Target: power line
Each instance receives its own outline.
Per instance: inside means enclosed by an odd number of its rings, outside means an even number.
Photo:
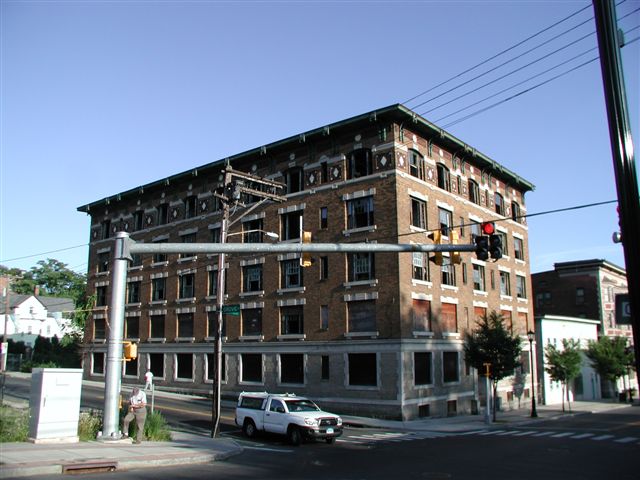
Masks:
[[[25,256],[8,259],[0,260],[0,262],[9,262],[14,261],[46,255],[54,253],[57,253],[70,250],[89,246],[89,244],[84,244],[78,245],[59,249]]]
[[[517,93],[509,97],[495,103],[454,121],[443,126],[445,129],[457,124],[470,118],[516,98],[565,75],[581,68],[597,60],[600,57],[598,56],[590,60],[568,70],[551,78]],[[626,42],[625,45],[631,44],[639,40],[640,37],[636,37]],[[639,27],[634,27],[633,30]]]
[[[458,74],[451,77],[435,86],[430,88],[411,98],[401,103],[408,103],[423,95],[432,91],[441,86],[454,80],[471,71],[512,50],[547,31],[573,17],[579,14],[590,7],[590,5],[588,5],[551,25],[545,28],[504,50],[482,61]]]

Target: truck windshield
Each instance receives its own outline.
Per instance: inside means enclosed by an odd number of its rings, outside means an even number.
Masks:
[[[289,411],[292,412],[299,412],[318,411],[320,410],[312,401],[308,400],[285,400]]]

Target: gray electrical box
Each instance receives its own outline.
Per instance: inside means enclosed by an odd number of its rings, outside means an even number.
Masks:
[[[82,381],[82,369],[42,368],[34,368],[32,374],[30,404],[29,440],[35,443],[54,442],[79,442],[78,428]]]

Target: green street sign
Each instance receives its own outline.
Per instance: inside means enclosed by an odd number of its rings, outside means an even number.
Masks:
[[[238,304],[232,304],[230,305],[223,305],[222,309],[222,313],[227,315],[234,316],[240,316],[240,305]]]

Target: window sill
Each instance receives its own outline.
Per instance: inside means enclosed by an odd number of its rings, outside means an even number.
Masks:
[[[106,343],[106,339],[93,339],[92,342],[94,344],[104,344]]]
[[[110,271],[100,271],[102,272],[98,272],[94,275],[97,277],[108,277],[110,275]]]
[[[488,292],[483,290],[478,290],[474,289],[473,292],[474,295],[479,296],[488,297]]]
[[[377,279],[371,279],[373,280],[356,281],[344,282],[343,285],[344,288],[349,288],[363,286],[375,287],[379,284]]]
[[[433,338],[434,336],[434,332],[428,331],[413,331],[412,333],[414,338]]]
[[[424,286],[431,288],[432,286],[432,282],[428,281],[421,280],[417,279],[412,279],[412,285],[415,286],[419,285]]]
[[[152,343],[166,343],[166,338],[164,337],[149,337],[147,340],[147,342]]]
[[[178,298],[176,301],[176,303],[195,303],[196,299],[195,297],[187,297],[185,298]]]
[[[165,260],[165,261],[151,263],[151,267],[155,268],[158,267],[164,267],[168,266],[169,262]]]
[[[280,295],[288,293],[303,293],[305,292],[305,288],[304,286],[302,287],[295,287],[278,289],[277,292]]]
[[[195,341],[195,337],[176,337],[175,340],[175,342],[182,343],[194,343]]]
[[[302,341],[306,339],[306,335],[304,334],[283,334],[277,336],[277,340],[280,341],[294,340],[298,341]]]
[[[194,256],[186,257],[185,257],[177,259],[177,263],[180,264],[194,262],[197,260],[197,255],[192,255]]]
[[[125,306],[129,308],[140,308],[142,304],[140,303],[142,302],[133,302],[131,303],[126,303],[126,305]]]
[[[218,299],[217,295],[210,295],[205,297],[205,300],[210,301],[216,300]],[[224,300],[228,299],[228,294],[225,294],[224,296]]]
[[[442,338],[455,338],[459,339],[461,335],[457,332],[442,332]]]
[[[140,342],[140,338],[138,337],[125,337],[124,341],[125,340],[127,341],[139,343]]]
[[[517,302],[526,303],[528,303],[528,299],[526,298],[518,297],[517,300]]]
[[[255,291],[243,292],[239,293],[239,296],[242,298],[248,297],[257,296],[261,297],[264,296],[264,290],[259,290],[261,291]]]
[[[143,269],[143,267],[142,265],[138,265],[136,266],[132,266],[128,268],[129,273],[130,272],[135,271],[139,271]]]
[[[445,290],[450,290],[456,292],[458,292],[458,288],[457,286],[453,286],[445,284],[443,284],[442,283],[441,288]]]
[[[372,332],[347,332],[344,334],[345,338],[349,339],[356,338],[370,338],[374,339],[378,337],[379,336],[379,332],[375,331],[370,331]]]
[[[239,340],[244,342],[245,341],[255,341],[260,342],[264,341],[264,336],[262,335],[245,335],[239,337]]]
[[[513,297],[509,295],[502,295],[501,293],[500,298],[501,300],[510,301],[514,300],[513,299]]]
[[[149,305],[156,306],[160,305],[165,306],[167,305],[167,301],[166,299],[164,300],[155,300],[150,302]]]
[[[362,227],[350,229],[343,230],[343,232],[342,232],[344,236],[349,236],[355,234],[362,233],[375,232],[377,229],[377,225],[372,225],[370,226]]]
[[[208,336],[204,338],[205,343],[206,342],[214,342],[216,337]],[[222,343],[227,342],[227,336],[222,336],[221,339]]]

